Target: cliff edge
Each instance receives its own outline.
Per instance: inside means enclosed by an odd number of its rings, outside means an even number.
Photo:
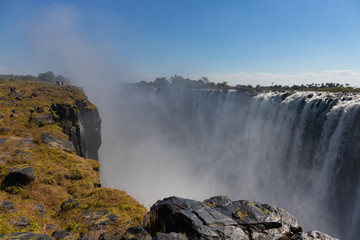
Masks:
[[[0,239],[90,239],[122,236],[126,229],[135,224],[140,224],[147,211],[146,208],[130,197],[125,192],[101,187],[99,176],[98,150],[101,143],[101,120],[96,107],[88,101],[81,89],[71,86],[61,86],[54,84],[35,82],[28,82],[17,80],[0,80]]]

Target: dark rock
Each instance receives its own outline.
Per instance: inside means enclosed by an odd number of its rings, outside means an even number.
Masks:
[[[95,107],[91,107],[84,101],[76,101],[76,104],[80,112],[80,117],[81,123],[84,129],[83,133],[81,146],[83,150],[84,156],[86,158],[90,158],[95,160],[99,160],[98,154],[98,150],[102,142],[101,139],[101,119],[98,111]]]
[[[30,120],[30,122],[34,122],[37,125],[41,127],[42,126],[53,124],[55,123],[55,122],[52,117],[51,115],[39,115],[37,116],[32,116]]]
[[[4,134],[10,130],[10,128],[8,127],[3,127],[1,128],[0,129],[0,133]]]
[[[86,211],[82,217],[82,221],[83,219],[84,223],[89,225],[88,229],[93,231],[96,230],[104,229],[107,225],[112,224],[116,222],[118,218],[116,215],[105,209],[101,210],[93,211]]]
[[[15,100],[21,101],[22,99],[19,97],[15,97]]]
[[[236,221],[218,211],[215,210],[198,201],[174,197],[170,197],[156,203],[151,208],[150,213],[152,225],[151,231],[153,235],[157,232],[162,232],[165,228],[167,233],[173,232],[184,233],[190,239],[231,239],[229,238],[238,239],[249,239],[246,233],[238,225]]]
[[[13,233],[6,235],[0,235],[0,239],[10,239],[27,240],[52,240],[50,239],[52,238],[47,235],[36,234],[29,232],[19,232],[17,233]]]
[[[0,144],[6,144],[4,143],[8,140],[6,138],[2,138],[1,140],[0,138]]]
[[[75,148],[72,142],[71,142],[67,140],[62,140],[54,137],[48,134],[46,134],[41,136],[43,142],[47,144],[49,146],[54,148],[58,148],[64,150],[68,152],[75,152]]]
[[[47,213],[47,212],[43,204],[37,204],[34,206],[34,210],[37,212],[43,213]]]
[[[51,109],[53,117],[56,122],[61,122],[62,128],[63,126],[64,133],[68,135],[70,140],[74,145],[77,155],[81,156],[85,158],[90,158],[98,160],[98,150],[101,144],[101,120],[98,111],[95,107],[90,107],[88,102],[84,101],[77,100],[75,106],[67,103],[58,103],[52,104]],[[82,127],[82,131],[80,131],[80,124]]]
[[[11,220],[10,223],[20,228],[25,228],[25,227],[30,225],[30,223],[27,219],[26,217],[22,216],[17,216]]]
[[[209,207],[213,207],[211,208],[218,207],[223,207],[227,205],[232,203],[231,199],[226,196],[216,196],[214,197],[213,197],[203,201],[203,203]]]
[[[34,169],[31,166],[27,165],[22,165],[24,166],[19,166],[12,169],[10,173],[6,176],[2,183],[3,186],[20,186],[27,185],[34,181],[36,177]]]
[[[154,240],[187,240],[187,239],[183,234],[171,232],[171,233],[168,234],[164,233],[160,233],[156,235],[153,239]]]
[[[78,201],[72,198],[70,198],[70,199],[61,204],[61,210],[65,211],[64,210],[74,209],[80,207],[80,203],[78,203]]]
[[[92,236],[86,235],[84,235],[79,238],[77,239],[80,240],[96,240],[96,238]]]
[[[46,224],[45,230],[46,229],[48,231],[55,231],[57,228],[58,227],[54,224]]]
[[[283,209],[270,205],[242,200],[238,201],[231,201],[227,196],[217,196],[206,200],[203,202],[175,197],[166,198],[156,203],[151,207],[150,212],[151,226],[150,231],[153,236],[157,234],[153,239],[177,239],[172,238],[168,235],[162,235],[158,233],[170,233],[172,232],[185,234],[188,239],[290,239],[305,240],[309,239],[330,240],[334,240],[334,238],[322,233],[314,231],[304,234],[295,217]]]
[[[39,95],[36,93],[32,93],[31,96],[33,97],[37,97]]]
[[[38,113],[42,113],[44,110],[44,108],[42,107],[37,106],[33,106],[35,111]]]
[[[109,233],[108,232],[104,232],[100,234],[98,239],[101,240],[109,240]]]
[[[121,240],[150,240],[152,239],[150,235],[143,227],[139,226],[135,226],[133,227],[129,227],[131,228],[127,229],[124,235]]]
[[[16,210],[15,205],[13,202],[9,201],[5,201],[0,205],[0,209],[3,210],[9,211],[14,210]]]
[[[59,231],[55,231],[52,233],[52,237],[56,239],[63,239],[68,237],[69,235],[70,237],[70,232],[65,230],[61,230]]]

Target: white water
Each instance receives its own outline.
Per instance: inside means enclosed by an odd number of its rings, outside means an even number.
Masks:
[[[358,95],[305,92],[297,92],[288,96],[283,93],[265,93],[253,96],[232,92],[200,91],[131,91],[121,93],[112,121],[111,131],[104,133],[105,139],[102,160],[102,183],[106,186],[123,189],[136,197],[148,207],[157,200],[172,195],[202,200],[213,195],[227,195],[233,199],[248,199],[273,204],[286,209],[295,215],[307,230],[316,229],[333,235],[342,239],[355,239],[360,232],[357,227],[359,223],[359,170],[360,130],[360,100]]]

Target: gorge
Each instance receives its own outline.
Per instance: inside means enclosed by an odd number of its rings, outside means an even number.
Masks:
[[[104,129],[104,143],[100,157],[102,164],[102,183],[106,186],[124,189],[143,203],[150,205],[160,198],[174,195],[201,200],[216,195],[227,195],[233,199],[245,199],[273,204],[286,209],[296,216],[303,227],[319,230],[344,239],[355,239],[358,233],[360,194],[358,186],[359,180],[358,170],[359,164],[358,158],[360,133],[358,124],[360,116],[360,97],[356,94],[320,92],[266,92],[255,94],[226,91],[198,90],[151,90],[127,89],[120,92],[113,109],[111,119],[102,116],[112,131]]]

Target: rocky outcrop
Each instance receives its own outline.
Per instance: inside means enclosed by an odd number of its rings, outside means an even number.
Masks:
[[[62,140],[54,137],[48,134],[46,134],[41,136],[42,141],[52,148],[56,148],[64,150],[68,152],[75,152],[75,148],[72,142],[67,140]]]
[[[80,114],[80,120],[82,127],[83,131],[81,131],[81,137],[82,141],[81,143],[81,147],[85,153],[85,157],[97,160],[99,159],[98,154],[98,150],[101,144],[101,119],[98,111],[95,106],[90,106],[87,102],[83,101],[77,100],[76,105],[79,110]]]
[[[203,201],[203,202],[175,197],[166,198],[154,204],[150,210],[150,220],[149,231],[153,239],[182,239],[183,235],[176,237],[168,238],[160,233],[176,236],[174,234],[183,234],[189,239],[204,239],[209,240],[214,239],[230,239],[249,240],[258,239],[305,240],[309,239],[328,240],[334,240],[336,239],[317,231],[304,232],[295,217],[285,210],[271,205],[243,200],[235,201],[231,201],[227,196],[217,196]],[[139,229],[131,228],[125,235],[127,239],[142,239],[147,233]],[[139,232],[139,236],[135,235]],[[132,238],[127,237],[132,235]]]
[[[35,180],[36,177],[34,169],[31,166],[27,165],[22,165],[24,166],[19,166],[12,169],[2,182],[1,186],[22,186],[27,185]]]
[[[99,160],[98,154],[98,150],[101,144],[101,119],[98,112],[97,108],[89,103],[88,101],[82,100],[77,100],[74,105],[66,103],[55,103],[51,105],[52,115],[55,121],[60,123],[64,131],[64,133],[68,135],[70,140],[73,144],[75,148],[77,155],[81,156],[85,158],[89,158]]]

